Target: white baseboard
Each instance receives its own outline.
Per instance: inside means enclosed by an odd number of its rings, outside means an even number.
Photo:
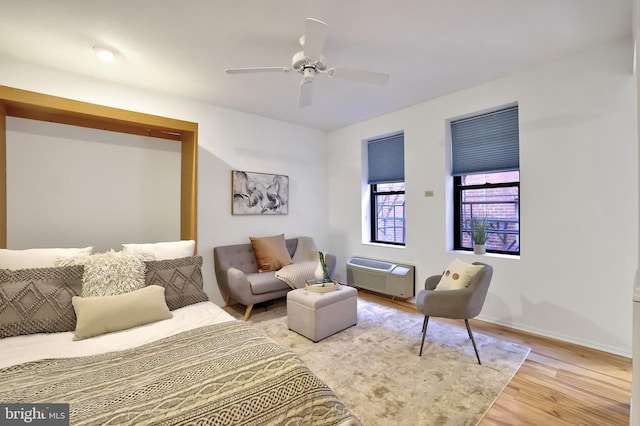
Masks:
[[[630,350],[626,350],[622,348],[608,346],[600,344],[596,342],[578,339],[574,338],[574,337],[539,329],[518,324],[510,323],[497,319],[479,315],[476,319],[483,321],[526,332],[562,341],[579,345],[617,355],[629,358],[631,358],[632,354]]]

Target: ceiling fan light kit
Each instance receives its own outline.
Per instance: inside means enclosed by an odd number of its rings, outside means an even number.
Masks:
[[[92,49],[94,53],[99,60],[103,62],[111,62],[115,60],[117,56],[117,52],[113,49],[102,45],[92,45]]]
[[[324,56],[322,52],[327,36],[327,23],[311,18],[307,18],[305,34],[298,39],[303,50],[293,54],[291,67],[263,67],[241,68],[231,68],[224,70],[228,74],[259,73],[272,72],[288,72],[295,71],[303,75],[300,85],[299,106],[304,107],[312,104],[312,94],[311,85],[316,74],[325,74],[330,78],[336,78],[361,82],[371,84],[384,85],[388,80],[388,74],[368,71],[338,68],[327,68]]]

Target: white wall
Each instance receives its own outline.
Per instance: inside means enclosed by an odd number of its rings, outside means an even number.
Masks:
[[[319,248],[328,248],[328,222],[327,157],[326,136],[323,132],[188,100],[141,91],[11,60],[0,56],[0,84],[13,87],[114,107],[195,122],[199,123],[198,180],[198,253],[204,257],[203,272],[206,290],[215,303],[223,303],[217,288],[213,267],[213,246],[250,242],[248,237],[284,233],[286,237],[313,236]],[[231,216],[231,173],[232,169],[289,175],[289,214],[280,216]],[[102,228],[105,238],[119,226],[116,222]],[[9,191],[15,190],[9,182]],[[112,172],[117,172],[115,165]]]
[[[425,277],[438,273],[455,257],[469,262],[481,259],[494,265],[494,275],[481,319],[629,356],[631,352],[632,289],[638,262],[638,159],[636,121],[636,85],[631,70],[632,47],[630,41],[620,41],[532,69],[329,133],[329,162],[333,171],[329,177],[331,249],[338,254],[340,264],[353,255],[411,263],[417,266],[416,291],[422,290]],[[450,118],[506,104],[518,101],[520,128],[521,199],[521,255],[519,259],[500,256],[479,256],[451,252],[448,220],[450,212],[448,153],[449,145],[445,121]],[[361,140],[401,130],[405,131],[405,156],[407,243],[405,249],[362,244]],[[435,198],[424,198],[424,190],[435,190]]]
[[[122,243],[138,241],[174,241],[180,238],[180,187],[181,147],[179,142],[12,117],[7,117],[7,245],[11,248],[93,246],[96,253],[111,249],[120,250]]]

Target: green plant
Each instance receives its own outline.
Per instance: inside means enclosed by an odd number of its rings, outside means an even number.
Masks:
[[[488,220],[486,216],[482,218],[472,218],[472,238],[475,244],[485,244],[488,238]]]
[[[322,252],[318,252],[319,256],[319,259],[322,267],[323,273],[323,279],[326,281],[331,281],[329,275],[327,266],[325,261],[324,256]]]

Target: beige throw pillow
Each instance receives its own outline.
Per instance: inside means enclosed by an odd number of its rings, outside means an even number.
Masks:
[[[447,267],[435,289],[436,290],[450,290],[461,289],[467,287],[473,278],[483,267],[482,265],[475,265],[461,262],[459,259],[454,259]]]
[[[291,264],[292,260],[285,243],[284,234],[267,237],[250,237],[251,242],[257,262],[259,272],[275,271],[280,269],[284,266]]]
[[[297,246],[294,253],[292,257],[292,262],[295,263],[309,261],[313,261],[318,260],[318,250],[313,239],[311,237],[299,236]]]
[[[112,296],[80,297],[76,296],[71,299],[77,319],[74,340],[79,340],[150,323],[171,318],[172,314],[169,310],[165,300],[165,289],[159,286],[151,285],[129,293]]]

